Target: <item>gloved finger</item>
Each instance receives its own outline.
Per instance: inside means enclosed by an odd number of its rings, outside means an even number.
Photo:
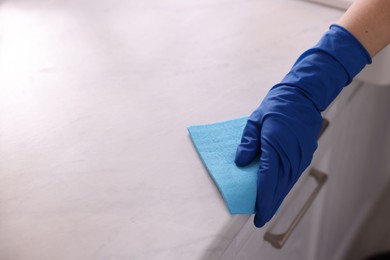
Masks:
[[[274,198],[276,202],[273,210],[273,214],[271,215],[274,215],[295,183],[297,179],[294,179],[294,174],[290,171],[292,171],[292,166],[290,161],[291,159],[291,155],[290,153],[290,157],[282,151],[279,150],[279,173],[278,184],[275,191],[275,198]],[[292,157],[293,160],[298,160],[293,156]],[[299,154],[297,151],[294,155]],[[287,146],[286,142],[284,144]]]
[[[260,127],[256,121],[249,119],[244,129],[240,144],[238,145],[235,158],[235,164],[240,167],[248,165],[260,152]]]
[[[281,170],[279,170],[279,178],[277,186],[275,193],[276,194],[274,200],[274,207],[271,214],[271,218],[273,217],[280,207],[285,198],[291,189],[287,183],[286,185],[286,180],[285,176],[282,177]],[[280,180],[283,179],[283,181]]]
[[[279,156],[277,152],[267,139],[263,138],[262,141],[261,153],[260,162],[260,166],[258,174],[257,187],[256,212],[254,223],[256,227],[261,227],[270,220],[273,216],[275,212],[275,207],[278,201],[276,197],[276,189],[279,184],[280,174],[280,163]]]

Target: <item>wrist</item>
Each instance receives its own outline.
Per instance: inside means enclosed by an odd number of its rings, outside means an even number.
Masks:
[[[371,64],[372,60],[370,55],[366,49],[355,36],[354,36],[346,29],[341,26],[336,24],[332,24],[329,30],[313,48],[326,53],[331,56],[341,64],[348,74],[348,80],[346,85],[348,85],[352,80],[367,64]]]
[[[364,68],[367,63],[371,63],[371,58],[367,51],[356,38],[345,29],[337,25],[332,25],[329,30],[314,47],[303,53],[298,59],[290,71],[279,84],[272,88],[278,88],[282,86],[291,86],[299,89],[301,93],[310,99],[319,111],[323,111],[335,98],[340,92],[344,86],[348,85],[357,74]]]

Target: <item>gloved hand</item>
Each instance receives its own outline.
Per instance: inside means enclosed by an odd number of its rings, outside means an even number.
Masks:
[[[261,227],[272,218],[278,208],[301,174],[308,166],[317,147],[317,137],[322,125],[321,113],[337,96],[344,86],[348,85],[356,74],[362,70],[367,63],[371,63],[370,55],[357,39],[345,29],[337,25],[332,25],[327,33],[322,37],[317,45],[302,54],[282,81],[271,89],[260,105],[250,116],[243,132],[241,143],[238,147],[235,160],[236,166],[243,166],[247,165],[260,154],[260,167],[258,171],[256,211],[254,222],[256,227]]]

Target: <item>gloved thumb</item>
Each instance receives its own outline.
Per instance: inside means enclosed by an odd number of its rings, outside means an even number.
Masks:
[[[257,123],[249,119],[244,129],[240,144],[238,145],[235,158],[235,164],[240,167],[245,166],[252,162],[255,157],[259,154],[260,150],[260,128]]]

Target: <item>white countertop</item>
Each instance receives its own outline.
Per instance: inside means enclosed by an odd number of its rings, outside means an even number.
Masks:
[[[248,216],[230,216],[221,197],[198,157],[187,133],[186,126],[220,121],[247,115],[258,105],[270,87],[281,79],[301,52],[313,45],[330,24],[339,18],[341,11],[295,0],[223,0],[163,1],[141,0],[9,0],[0,2],[0,129],[0,259],[15,260],[41,260],[208,259],[217,258]]]

